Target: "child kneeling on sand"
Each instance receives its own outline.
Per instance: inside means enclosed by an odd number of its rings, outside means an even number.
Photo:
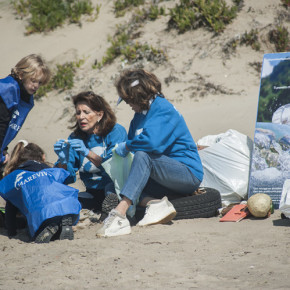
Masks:
[[[72,240],[74,236],[72,226],[77,222],[81,206],[78,200],[78,190],[63,184],[69,174],[66,170],[59,168],[53,168],[45,162],[45,156],[44,152],[38,145],[22,140],[14,147],[10,160],[6,166],[4,173],[5,177],[0,182],[0,195],[6,200],[5,217],[5,224],[7,228],[9,237],[16,236],[16,215],[19,210],[26,218],[29,232],[33,240],[37,243],[47,243],[58,238]]]

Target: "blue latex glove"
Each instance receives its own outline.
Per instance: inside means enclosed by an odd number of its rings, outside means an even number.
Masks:
[[[89,149],[85,146],[84,142],[80,139],[71,139],[73,140],[68,140],[68,141],[72,148],[73,148],[78,152],[84,156],[86,157],[89,153]]]
[[[128,155],[129,151],[126,146],[126,142],[121,142],[123,143],[116,144],[118,145],[115,150],[115,151],[118,155],[122,157],[126,157]]]
[[[69,149],[70,145],[63,139],[61,139],[55,143],[54,146],[54,150],[57,155],[58,155],[60,163],[63,164],[67,164],[67,163],[69,159]]]

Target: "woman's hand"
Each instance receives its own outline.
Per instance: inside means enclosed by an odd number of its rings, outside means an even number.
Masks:
[[[67,164],[69,157],[69,144],[63,139],[61,139],[55,143],[54,146],[54,150],[57,155],[58,155],[60,163],[63,164]]]
[[[84,142],[80,139],[72,139],[67,141],[69,142],[69,143],[73,149],[74,149],[81,154],[86,157],[87,156],[88,156],[90,150],[85,146]]]
[[[123,142],[118,144],[117,145],[117,146],[115,150],[115,151],[118,155],[122,157],[126,157],[128,155],[129,151],[127,148],[126,143],[127,142]]]

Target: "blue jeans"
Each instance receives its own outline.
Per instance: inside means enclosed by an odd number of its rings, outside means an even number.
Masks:
[[[183,195],[187,195],[195,191],[201,183],[185,165],[176,160],[163,155],[158,155],[141,151],[137,151],[134,156],[133,162],[131,168],[128,178],[121,192],[121,195],[126,197],[131,200],[134,205],[135,205],[145,197],[151,197],[159,199],[165,196],[176,195],[182,196]]]

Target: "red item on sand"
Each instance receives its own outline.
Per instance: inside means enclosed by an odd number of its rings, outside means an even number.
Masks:
[[[248,216],[250,213],[248,209],[246,204],[238,204],[234,206],[233,207],[227,214],[225,214],[220,220],[220,222],[238,222]]]

